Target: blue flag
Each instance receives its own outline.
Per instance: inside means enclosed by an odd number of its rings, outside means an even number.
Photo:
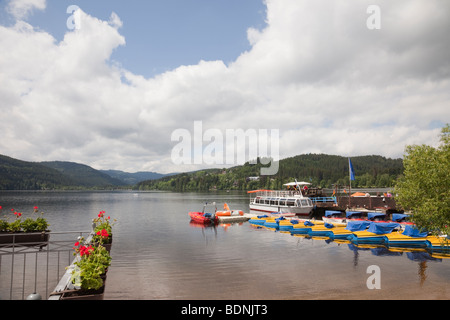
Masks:
[[[350,180],[355,180],[355,178],[353,166],[350,157],[349,159],[349,168],[350,176]]]

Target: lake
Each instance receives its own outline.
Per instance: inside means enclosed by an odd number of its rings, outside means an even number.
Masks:
[[[108,273],[105,299],[219,300],[326,299],[450,299],[450,259],[430,256],[427,252],[395,252],[384,248],[358,248],[352,245],[293,236],[263,228],[257,228],[246,222],[214,227],[201,227],[190,222],[188,211],[202,211],[203,203],[215,201],[220,209],[225,201],[233,209],[248,211],[249,196],[244,192],[228,192],[190,193],[118,191],[112,192],[45,191],[39,192],[0,192],[1,216],[11,215],[10,207],[25,214],[32,212],[35,205],[45,212],[45,216],[51,225],[52,232],[65,232],[91,229],[91,221],[102,210],[117,221],[113,228],[114,238],[111,254],[113,261]],[[380,267],[380,289],[369,289],[367,283],[373,273],[367,271],[372,266]],[[7,284],[8,279],[2,279],[5,273],[0,271],[0,286]],[[0,287],[0,298],[8,295]]]

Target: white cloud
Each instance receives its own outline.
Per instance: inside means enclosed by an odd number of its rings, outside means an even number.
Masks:
[[[46,7],[46,0],[11,0],[8,5],[7,8],[8,12],[9,12],[17,19],[23,19],[27,18],[31,11],[35,10],[33,9],[44,10]]]
[[[280,129],[280,158],[310,152],[348,155],[377,154],[400,158],[406,144],[437,142],[439,130],[434,124],[450,122],[450,62],[446,56],[450,48],[450,41],[446,33],[450,28],[450,4],[437,0],[375,1],[381,8],[382,30],[368,30],[366,26],[367,8],[373,1],[350,2],[330,0],[303,1],[293,0],[267,0],[267,26],[264,30],[248,29],[248,38],[253,47],[229,65],[221,61],[200,61],[197,65],[182,66],[149,79],[125,70],[110,59],[112,52],[127,44],[118,29],[124,24],[115,12],[108,21],[103,21],[82,12],[81,30],[68,31],[60,43],[49,34],[19,20],[14,27],[0,27],[0,48],[9,48],[0,52],[0,111],[2,115],[0,153],[26,160],[65,160],[82,162],[98,168],[129,170],[181,171],[195,168],[175,166],[169,157],[176,142],[170,141],[171,133],[178,128],[193,130],[194,120],[202,120],[204,129]]]

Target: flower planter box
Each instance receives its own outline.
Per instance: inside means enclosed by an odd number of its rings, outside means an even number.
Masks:
[[[50,231],[46,231],[42,232],[35,232],[31,233],[21,232],[14,233],[10,232],[0,232],[0,245],[16,244],[27,245],[32,246],[48,242],[50,237]]]
[[[103,285],[97,290],[92,289],[88,290],[81,289],[67,290],[64,291],[60,299],[61,300],[103,300],[104,298],[104,293],[106,284],[107,272],[107,270],[105,273],[100,276],[101,277],[103,281]]]
[[[104,299],[104,295],[105,285],[103,285],[100,289],[96,290],[68,290],[63,293],[60,299],[61,300],[102,300]]]
[[[110,253],[112,245],[112,234],[111,234],[106,243],[101,244],[97,242],[94,242],[94,245],[99,246],[97,245],[102,245],[106,249],[108,253]]]

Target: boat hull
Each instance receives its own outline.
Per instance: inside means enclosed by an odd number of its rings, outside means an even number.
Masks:
[[[367,231],[357,231],[352,233],[347,239],[354,243],[361,244],[382,244],[388,241],[384,234],[378,234]]]
[[[218,216],[243,216],[244,214],[245,213],[241,210],[231,210],[227,211],[217,211],[216,214]]]
[[[346,226],[346,218],[332,218],[323,216],[322,219],[324,222],[334,224],[336,226]]]
[[[296,216],[294,215],[301,216],[309,216],[311,211],[313,207],[285,207],[275,206],[256,204],[250,204],[250,210],[259,213],[271,213],[278,212],[282,214]]]
[[[189,212],[189,216],[190,216],[192,221],[199,223],[207,224],[214,223],[218,223],[218,217],[216,216],[213,218],[209,216],[208,217],[208,213],[196,212]]]
[[[386,234],[387,242],[388,246],[393,247],[403,247],[422,248],[427,247],[429,242],[427,239],[429,237],[414,237],[406,236],[399,232],[392,233],[387,235]]]
[[[445,237],[432,236],[428,236],[427,239],[427,248],[433,251],[443,252],[448,253],[450,253],[450,239]]]

